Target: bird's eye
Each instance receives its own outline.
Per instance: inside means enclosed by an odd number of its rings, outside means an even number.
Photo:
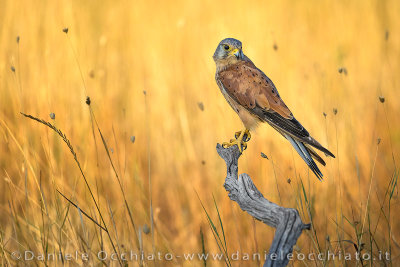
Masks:
[[[229,48],[229,45],[224,45],[224,50],[229,50],[230,46]]]

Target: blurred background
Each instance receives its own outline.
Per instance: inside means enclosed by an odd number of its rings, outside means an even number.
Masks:
[[[243,125],[221,94],[214,80],[215,68],[212,56],[218,43],[228,36],[242,41],[245,54],[272,79],[284,100],[296,117],[318,141],[336,155],[336,159],[327,158],[323,182],[319,182],[286,140],[265,124],[255,132],[239,162],[239,172],[248,173],[264,196],[277,204],[298,209],[304,222],[313,224],[312,230],[302,233],[293,253],[352,253],[353,261],[346,262],[342,259],[294,260],[289,263],[294,266],[399,265],[400,235],[398,180],[400,129],[399,75],[400,71],[400,1],[394,1],[205,1],[42,1],[2,0],[0,12],[0,208],[0,257],[3,265],[59,264],[63,262],[35,258],[25,263],[11,252],[30,250],[36,253],[89,253],[91,265],[118,265],[118,261],[107,259],[100,261],[96,256],[98,251],[143,251],[146,255],[157,252],[181,255],[185,253],[220,253],[201,202],[221,235],[222,231],[213,198],[217,204],[225,235],[228,254],[239,252],[239,261],[230,260],[231,266],[260,266],[264,260],[253,260],[252,253],[266,254],[274,236],[274,229],[254,220],[229,199],[223,185],[226,173],[225,163],[216,153],[216,144],[229,140]],[[60,136],[49,127],[22,116],[21,111],[49,122],[67,135],[108,230],[108,235],[59,194],[58,190],[96,221],[101,219],[74,157]],[[225,260],[187,260],[175,256],[172,260],[128,261],[131,266],[226,266]],[[356,251],[371,254],[375,260],[354,261]],[[83,265],[88,263],[78,257],[63,263],[67,265]],[[389,251],[392,262],[378,256]],[[91,101],[90,106],[85,103],[87,95]],[[247,253],[251,260],[241,258]]]

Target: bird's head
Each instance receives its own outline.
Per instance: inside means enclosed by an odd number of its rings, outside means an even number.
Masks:
[[[218,45],[213,56],[214,61],[217,63],[222,61],[231,62],[233,63],[237,61],[242,60],[244,59],[244,55],[242,51],[242,44],[239,40],[232,38],[227,38],[223,40],[222,40]]]

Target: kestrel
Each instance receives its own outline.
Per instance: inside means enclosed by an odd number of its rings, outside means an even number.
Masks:
[[[254,64],[242,51],[242,43],[238,40],[232,38],[228,38],[221,41],[215,51],[213,58],[216,64],[216,72],[215,79],[222,93],[229,104],[239,116],[245,126],[244,130],[235,133],[235,138],[228,143],[222,143],[225,148],[236,144],[241,152],[247,147],[247,143],[251,137],[250,130],[256,128],[259,123],[265,122],[270,125],[287,139],[317,177],[321,180],[323,175],[312,158],[325,166],[325,162],[315,151],[312,147],[324,152],[326,156],[335,157],[332,153],[311,137],[307,130],[296,120],[292,113],[283,101],[272,81],[259,69]]]

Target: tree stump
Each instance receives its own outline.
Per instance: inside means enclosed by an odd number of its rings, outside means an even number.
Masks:
[[[227,174],[224,185],[230,199],[238,203],[241,209],[249,214],[256,219],[272,227],[276,228],[276,232],[266,260],[263,267],[278,266],[286,266],[291,258],[287,256],[293,252],[293,247],[304,229],[310,229],[311,225],[303,223],[297,210],[290,208],[285,208],[269,201],[260,193],[249,176],[245,173],[238,175],[238,160],[241,155],[237,145],[228,148],[224,148],[219,144],[217,144],[217,151],[221,158],[225,161],[227,168]]]

